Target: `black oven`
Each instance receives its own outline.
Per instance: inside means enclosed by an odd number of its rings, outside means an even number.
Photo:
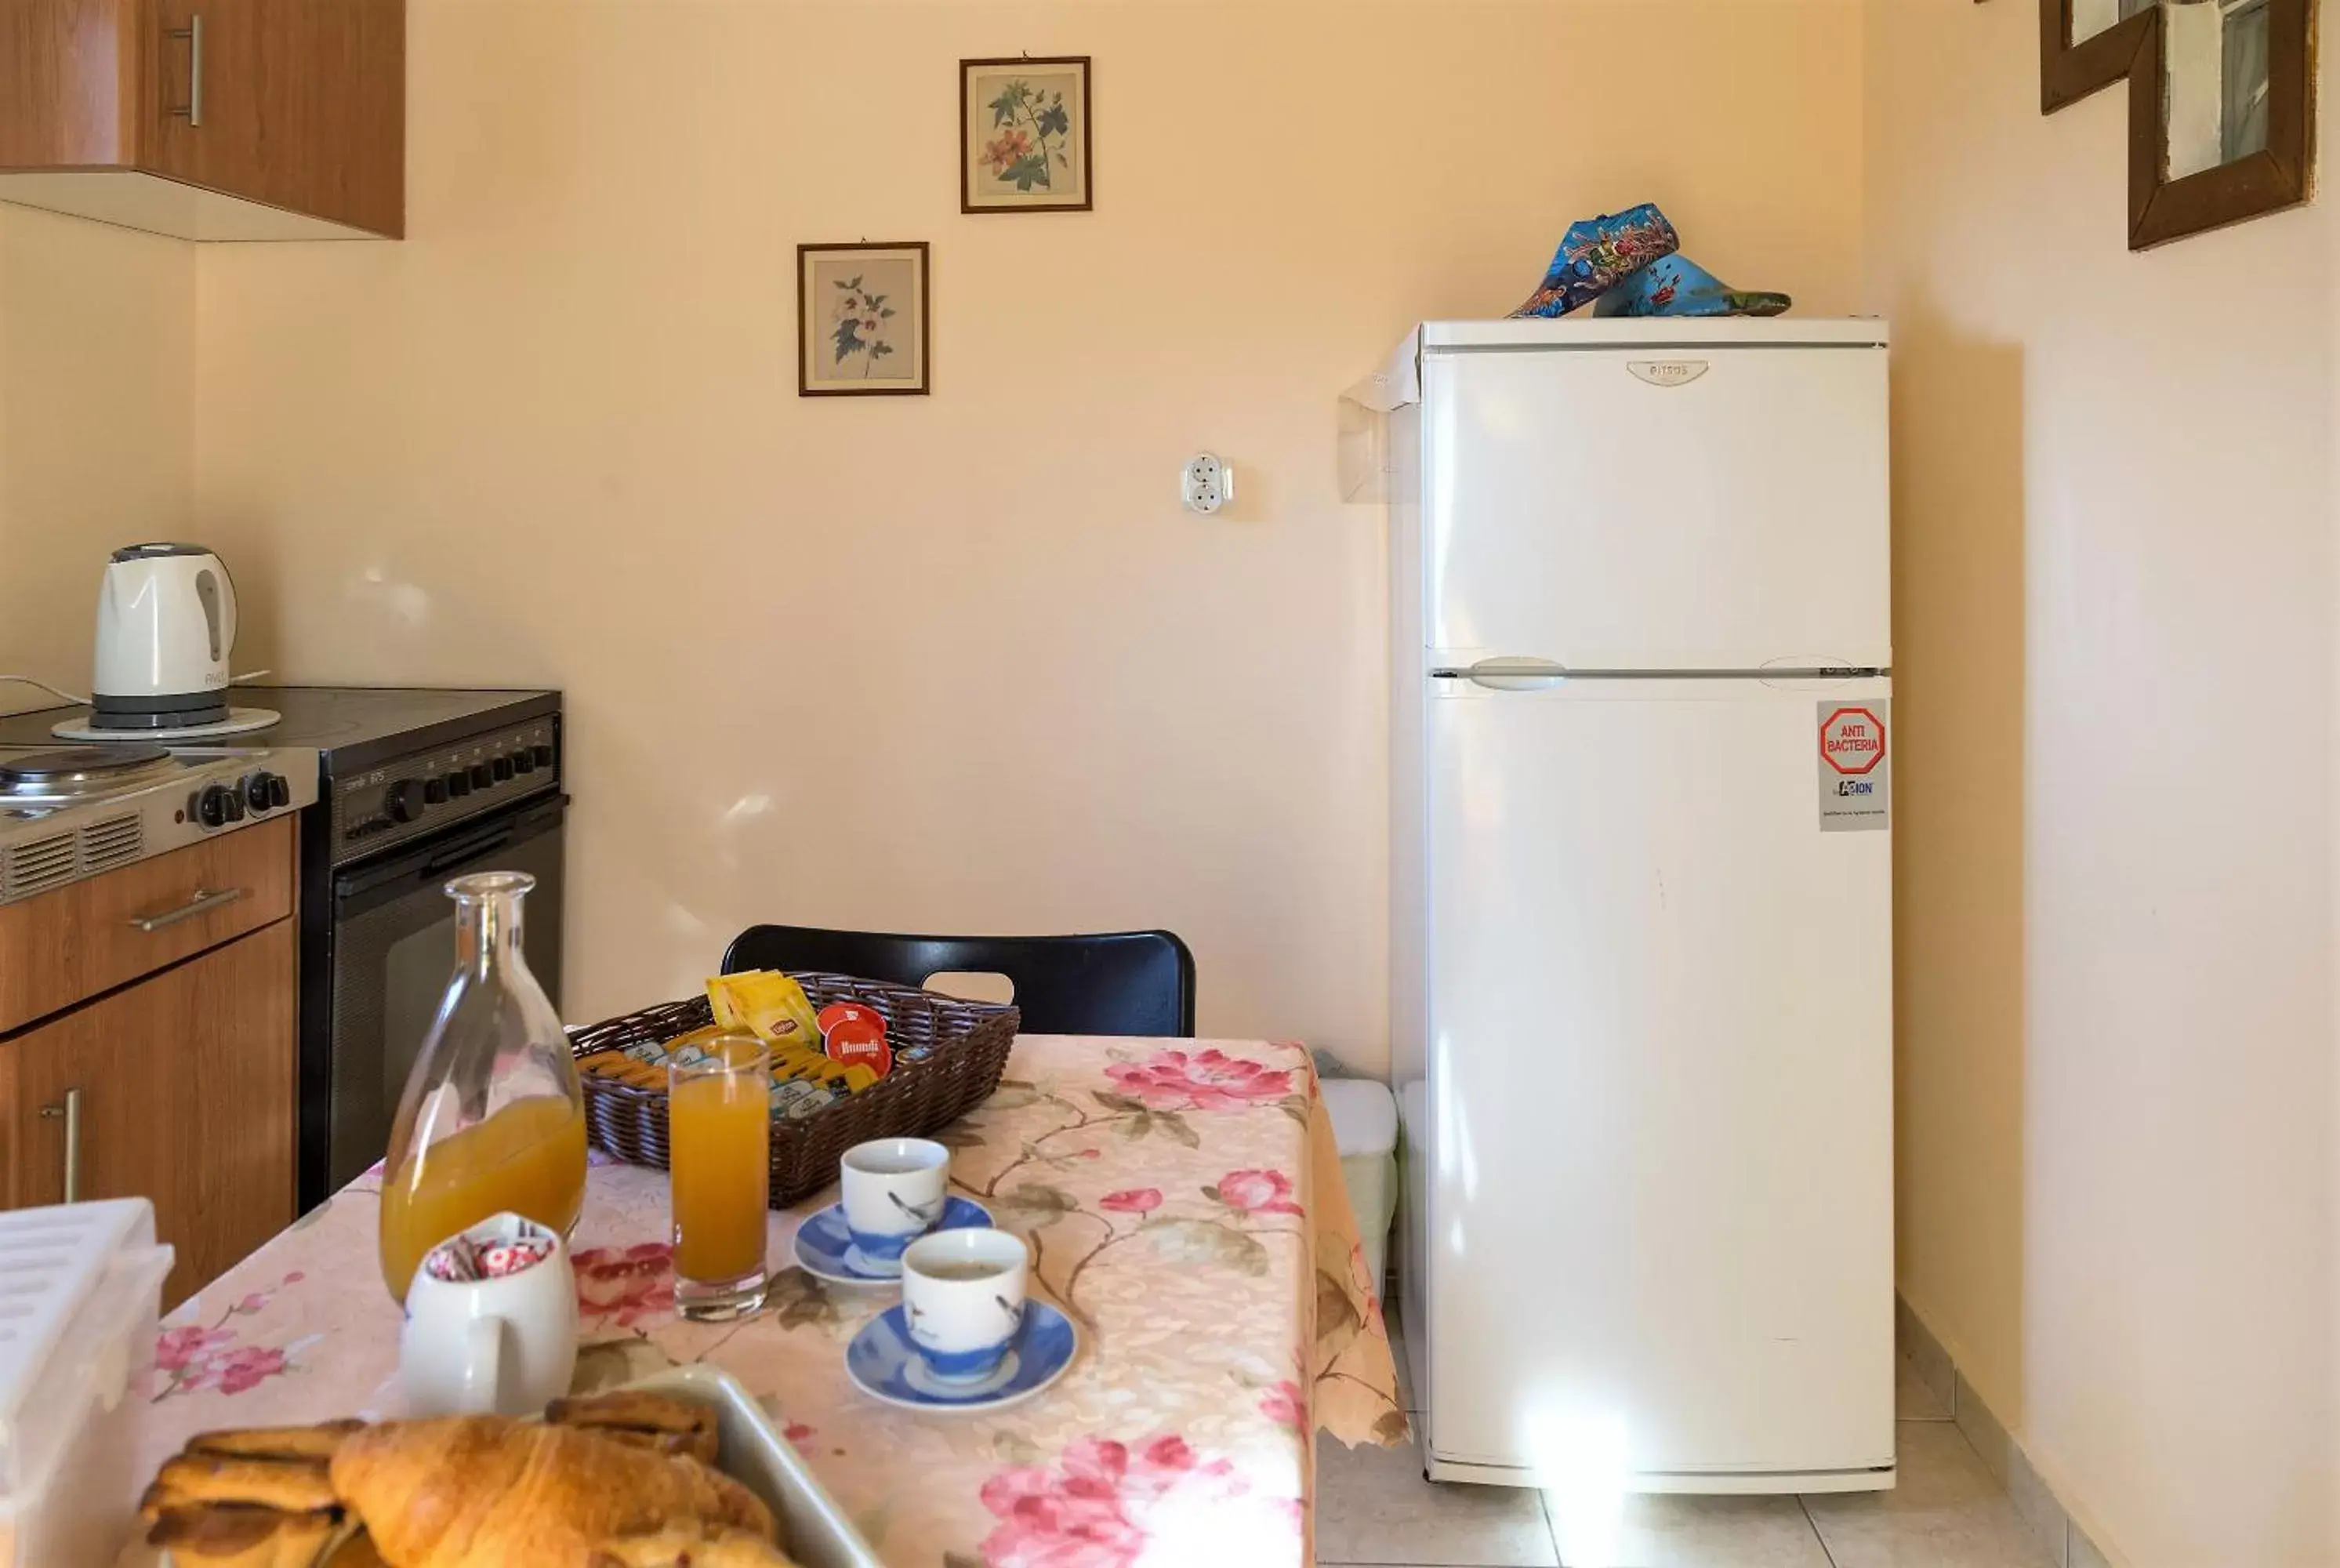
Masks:
[[[305,1214],[383,1156],[402,1088],[444,995],[454,964],[454,906],[443,889],[453,878],[488,869],[526,872],[537,880],[523,907],[525,948],[530,968],[557,1009],[561,991],[564,888],[565,759],[558,692],[340,692],[311,719],[320,739],[341,743],[322,750],[320,802],[302,814],[297,1201]]]
[[[454,964],[454,904],[443,889],[453,878],[485,870],[523,871],[537,879],[523,906],[523,941],[530,969],[558,1009],[560,996],[566,798],[555,793],[464,824],[392,854],[335,873],[331,892],[332,958],[325,977],[331,1027],[302,1046],[322,1057],[314,1074],[303,1071],[303,1102],[301,1142],[301,1202],[305,1212],[382,1156],[403,1085],[446,991]]]

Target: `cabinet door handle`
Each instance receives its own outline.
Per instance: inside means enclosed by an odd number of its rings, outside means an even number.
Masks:
[[[215,890],[197,889],[187,903],[162,913],[132,918],[128,923],[134,928],[150,934],[198,917],[237,901],[245,897],[247,890],[239,887]]]
[[[80,1202],[82,1132],[82,1089],[75,1087],[66,1089],[62,1105],[43,1105],[38,1113],[43,1119],[63,1119],[64,1140],[63,1201],[69,1204]]]
[[[190,71],[188,104],[183,107],[173,107],[168,111],[171,115],[186,118],[191,128],[200,128],[203,123],[203,23],[200,14],[192,15],[188,28],[170,30],[166,35],[174,39],[186,39],[190,46]]]

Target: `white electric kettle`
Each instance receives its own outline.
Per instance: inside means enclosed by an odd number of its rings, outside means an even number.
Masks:
[[[155,731],[223,723],[228,719],[227,690],[238,616],[233,584],[221,559],[203,546],[155,541],[114,551],[98,597],[91,729],[104,730]]]

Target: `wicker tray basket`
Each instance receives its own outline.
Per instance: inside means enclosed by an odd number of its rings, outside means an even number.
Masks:
[[[795,974],[816,1009],[841,1000],[866,1003],[884,1017],[895,1050],[931,1043],[934,1053],[922,1061],[900,1065],[872,1087],[800,1120],[775,1120],[771,1136],[771,1207],[788,1207],[834,1181],[840,1155],[859,1141],[893,1136],[923,1136],[937,1131],[991,1097],[999,1084],[1021,1018],[1016,1007],[963,1001],[895,984],[826,973]],[[665,1092],[581,1074],[590,1136],[594,1146],[628,1163],[664,1169],[670,1163],[668,1102]],[[580,1029],[570,1037],[576,1058],[639,1043],[666,1041],[714,1022],[709,1003],[703,996],[659,1005]]]

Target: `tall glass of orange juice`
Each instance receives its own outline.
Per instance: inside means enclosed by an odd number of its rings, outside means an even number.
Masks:
[[[673,1262],[678,1312],[691,1319],[720,1321],[751,1315],[764,1303],[768,1279],[766,1259],[770,1172],[770,1056],[768,1045],[750,1033],[727,1033],[709,1042],[702,1056],[670,1061],[669,1114]]]
[[[456,906],[456,961],[450,985],[402,1094],[383,1170],[379,1241],[383,1281],[402,1303],[420,1259],[438,1243],[500,1212],[512,1211],[565,1234],[575,1226],[584,1200],[587,1136],[582,1092],[560,1018],[527,966],[521,941],[521,902],[535,880],[518,872],[488,872],[460,878],[446,887]]]

